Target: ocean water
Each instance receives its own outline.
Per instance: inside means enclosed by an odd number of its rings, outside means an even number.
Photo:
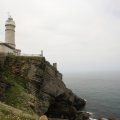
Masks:
[[[90,72],[88,73],[83,73],[77,74],[71,75],[73,74],[65,74],[64,77],[64,81],[67,87],[71,89],[72,89],[73,92],[80,97],[86,99],[87,101],[87,103],[84,109],[84,111],[88,111],[93,113],[94,114],[93,117],[115,117],[119,119],[120,120],[120,73],[118,72]]]

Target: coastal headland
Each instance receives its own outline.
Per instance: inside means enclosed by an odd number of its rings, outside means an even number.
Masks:
[[[19,56],[11,55],[12,54],[5,56],[1,55],[1,59],[0,78],[0,101],[5,104],[20,110],[26,113],[33,115],[37,115],[39,116],[44,114],[51,118],[61,118],[63,119],[74,118],[77,111],[78,111],[84,107],[86,103],[87,102],[83,99],[74,94],[71,90],[67,88],[62,79],[62,75],[57,69],[54,65],[52,65],[47,61],[46,61],[45,57],[35,56]],[[6,113],[1,106],[0,112],[3,117]],[[9,115],[9,111],[7,111],[8,116]]]

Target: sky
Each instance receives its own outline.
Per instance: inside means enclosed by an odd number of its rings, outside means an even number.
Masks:
[[[22,53],[33,54],[40,54],[41,50],[44,50],[44,55],[48,61],[52,64],[53,62],[57,62],[58,66],[58,70],[63,73],[76,73],[94,71],[120,71],[120,0],[0,0],[0,41],[4,41],[4,29],[5,21],[8,16],[8,11],[16,23],[16,47],[22,50]]]

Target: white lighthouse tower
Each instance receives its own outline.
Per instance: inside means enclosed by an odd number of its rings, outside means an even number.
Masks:
[[[12,17],[10,16],[9,16],[5,23],[5,43],[9,44],[11,47],[15,48],[15,22],[14,22]]]
[[[16,55],[20,55],[21,51],[20,49],[16,49],[15,40],[15,23],[12,18],[13,17],[9,16],[5,23],[5,42],[0,42],[0,54],[5,54],[6,55],[11,54]]]

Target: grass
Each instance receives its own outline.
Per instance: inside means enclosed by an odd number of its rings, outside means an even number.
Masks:
[[[0,81],[1,81],[6,84],[8,85],[8,86],[4,94],[4,97],[1,99],[0,100],[6,103],[7,104],[19,109],[26,111],[28,111],[30,113],[34,113],[34,112],[28,104],[28,101],[32,100],[31,99],[30,95],[28,94],[28,90],[26,88],[26,84],[25,79],[15,76],[17,77],[12,76],[9,72],[5,71],[1,71],[3,72],[0,72],[0,77],[1,75]]]
[[[31,114],[33,115],[24,112],[20,110],[13,107],[7,105],[1,102],[0,103],[0,120],[38,120],[39,117],[35,114]]]
[[[6,84],[8,86],[4,94],[4,97],[1,99],[0,97],[0,101],[1,101],[5,102],[3,103],[0,102],[0,120],[37,120],[37,116],[28,104],[28,101],[31,101],[32,96],[28,93],[28,91],[26,87],[26,82],[24,78],[17,76],[14,77],[14,76],[10,74],[11,73],[5,70],[1,70],[3,71],[0,71],[0,82],[2,82]]]
[[[14,56],[8,56],[6,59],[5,63],[4,68],[0,69],[0,82],[4,84],[3,85],[5,84],[5,92],[3,87],[0,88],[4,93],[2,93],[3,95],[4,96],[0,97],[0,101],[3,103],[0,102],[0,120],[36,120],[36,117],[34,117],[35,113],[33,109],[30,106],[30,101],[31,103],[36,99],[34,95],[29,94],[29,89],[27,88],[28,82],[27,78],[26,78],[28,71],[29,67],[29,63],[33,62],[44,62],[44,59],[46,58],[34,57]],[[17,72],[18,70],[18,74]],[[3,104],[4,102],[4,106]],[[5,106],[6,105],[8,106]]]

